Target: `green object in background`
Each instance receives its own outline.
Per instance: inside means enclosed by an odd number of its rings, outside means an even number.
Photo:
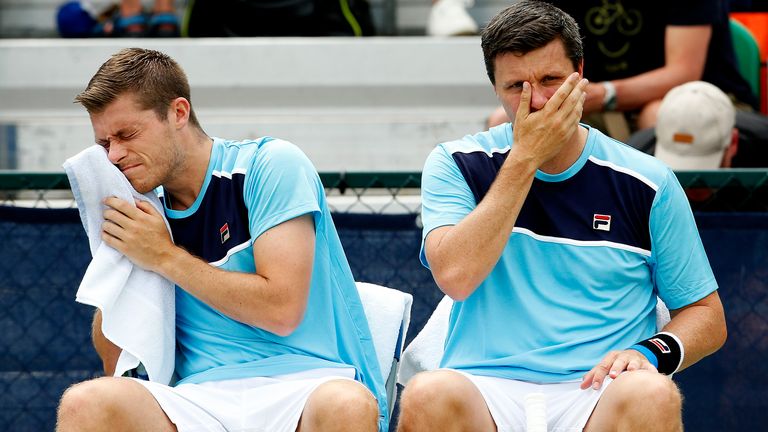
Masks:
[[[749,84],[753,93],[759,100],[760,96],[760,72],[761,62],[759,45],[754,37],[747,27],[732,18],[730,21],[730,28],[738,70]]]

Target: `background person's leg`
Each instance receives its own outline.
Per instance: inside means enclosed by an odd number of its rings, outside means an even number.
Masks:
[[[665,431],[673,432],[682,431],[682,397],[677,387],[669,377],[650,371],[636,371],[621,373],[605,391],[600,399],[584,429],[585,432],[630,431],[660,432]]]
[[[77,431],[81,432],[96,431],[176,431],[175,425],[171,422],[150,392],[140,384],[128,378],[105,377],[73,385],[63,395],[58,409],[57,432]]]
[[[400,402],[400,417],[398,427],[399,432],[415,432],[438,431],[442,432],[471,430],[477,432],[496,431],[496,426],[480,391],[469,379],[459,373],[447,370],[438,370],[418,374],[408,382]]]

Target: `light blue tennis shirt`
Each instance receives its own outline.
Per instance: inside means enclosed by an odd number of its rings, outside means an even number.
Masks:
[[[610,351],[624,349],[655,334],[655,308],[657,295],[673,310],[700,300],[717,289],[688,201],[673,172],[659,161],[610,138],[594,129],[589,128],[587,143],[579,159],[563,173],[552,175],[538,171],[505,249],[491,273],[465,301],[453,304],[442,366],[474,374],[534,382],[552,383],[579,379]],[[435,228],[457,224],[477,206],[489,189],[513,144],[510,123],[436,147],[425,162],[422,183],[424,238]],[[422,243],[421,260],[428,267]]]
[[[357,380],[365,384],[378,399],[381,430],[387,430],[388,414],[384,384],[368,325],[354,280],[328,209],[323,186],[312,164],[297,147],[285,141],[267,137],[251,141],[228,141],[215,138],[205,180],[199,195],[191,207],[183,211],[171,210],[169,203],[170,197],[164,196],[165,210],[176,243],[215,266],[230,271],[255,273],[259,263],[254,263],[253,244],[264,232],[281,223],[309,213],[314,217],[316,238],[311,282],[305,316],[296,330],[288,336],[282,337],[263,329],[236,321],[197,299],[178,286],[176,290],[176,326],[177,352],[176,371],[180,378],[179,384],[289,374],[319,368],[355,368]]]

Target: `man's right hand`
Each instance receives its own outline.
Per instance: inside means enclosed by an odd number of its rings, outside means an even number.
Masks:
[[[535,165],[539,167],[556,156],[577,130],[586,96],[585,90],[588,83],[587,79],[579,79],[579,73],[574,71],[539,111],[531,112],[531,103],[532,91],[530,83],[524,82],[520,100],[513,127],[514,146],[522,157],[532,160]]]

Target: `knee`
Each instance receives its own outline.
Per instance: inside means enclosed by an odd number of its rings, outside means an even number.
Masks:
[[[447,371],[432,371],[419,373],[407,383],[400,402],[400,409],[401,415],[407,415],[408,412],[413,411],[427,415],[431,412],[442,412],[446,409],[458,409],[462,400],[462,383],[456,373]]]
[[[104,398],[101,389],[103,383],[98,380],[93,380],[73,385],[64,392],[61,398],[58,409],[57,418],[58,429],[68,430],[67,426],[75,426],[82,427],[88,423],[95,423],[99,421],[99,417],[105,415],[104,404]]]
[[[324,418],[333,419],[334,422],[340,422],[346,424],[370,424],[377,428],[379,414],[378,403],[372,393],[360,383],[349,380],[338,380],[328,382],[322,385],[315,390],[310,398],[317,404],[318,411],[322,412]]]
[[[644,406],[647,407],[651,405],[656,413],[680,414],[682,407],[682,395],[672,379],[667,376],[653,372],[647,372],[639,371],[631,373],[625,373],[619,376],[616,381],[622,380],[623,386],[627,389],[622,393],[626,396],[619,401],[621,410],[628,410],[634,407]]]

